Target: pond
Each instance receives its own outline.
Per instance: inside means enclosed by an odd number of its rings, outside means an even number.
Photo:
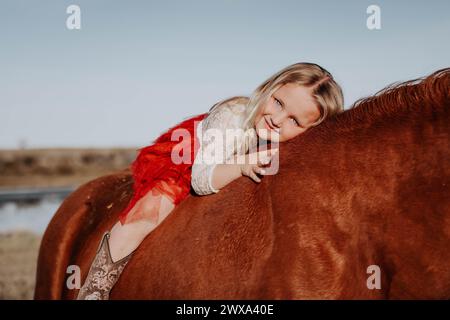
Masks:
[[[48,196],[36,201],[9,201],[0,203],[0,233],[3,233],[19,231],[29,231],[39,235],[42,235],[51,219],[63,201],[60,197]]]

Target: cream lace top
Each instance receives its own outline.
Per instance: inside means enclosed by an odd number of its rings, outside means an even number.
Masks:
[[[234,104],[226,104],[218,105],[209,111],[208,115],[198,124],[197,132],[202,132],[202,136],[199,140],[200,145],[193,163],[192,170],[191,185],[196,194],[205,195],[220,192],[216,189],[211,185],[212,172],[217,164],[224,163],[229,159],[235,155],[245,154],[257,146],[258,137],[253,126],[245,130],[244,125],[252,110],[248,110],[245,104],[239,104],[235,102]],[[220,155],[215,155],[215,146],[210,145],[215,143],[215,139],[211,139],[210,131],[206,132],[209,129],[218,129],[223,138],[223,151]],[[233,139],[225,139],[226,129],[242,129],[233,131],[235,135]],[[213,163],[204,160],[206,156],[210,159],[214,159]]]

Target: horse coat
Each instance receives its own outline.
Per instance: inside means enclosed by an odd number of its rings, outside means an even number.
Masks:
[[[415,299],[450,299],[450,145],[450,69],[441,69],[425,78],[390,86],[373,96],[356,102],[351,108],[287,142],[280,144],[279,171],[275,176],[265,176],[259,185],[244,176],[235,180],[218,193],[204,197],[190,194],[140,245],[111,292],[111,299]],[[102,235],[114,225],[119,214],[131,197],[133,182],[129,171],[125,170],[87,182],[64,200],[45,232],[39,254],[35,299],[73,299],[79,291],[67,288],[67,266],[79,265],[84,280]],[[379,288],[373,286],[376,276],[380,279]]]

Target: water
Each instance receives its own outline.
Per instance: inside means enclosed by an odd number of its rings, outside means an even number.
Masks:
[[[39,235],[42,235],[53,216],[63,201],[61,198],[49,196],[50,197],[45,197],[38,201],[24,202],[14,201],[10,201],[0,204],[0,233],[12,232],[20,230],[30,231]]]

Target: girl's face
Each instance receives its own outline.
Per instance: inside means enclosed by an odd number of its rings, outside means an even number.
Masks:
[[[275,142],[281,142],[289,140],[306,131],[310,125],[319,119],[320,115],[319,109],[314,99],[311,94],[311,89],[294,83],[289,83],[284,85],[277,90],[261,105],[258,113],[255,117],[255,128],[258,135],[261,139],[268,140]]]

